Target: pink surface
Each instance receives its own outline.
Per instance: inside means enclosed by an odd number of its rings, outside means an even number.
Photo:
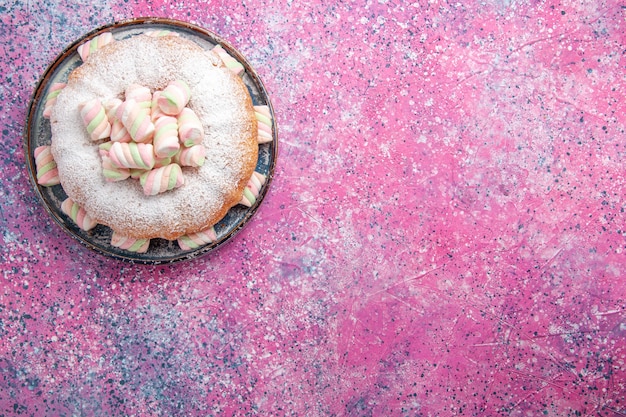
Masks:
[[[281,3],[200,1],[144,3],[101,0],[81,7],[13,2],[0,7],[0,49],[6,58],[2,61],[0,173],[3,277],[0,283],[0,415],[174,415],[413,416],[492,415],[614,416],[626,414],[626,256],[624,160],[626,153],[624,6],[619,2],[419,2]],[[38,78],[62,49],[89,30],[115,20],[147,15],[184,19],[220,33],[249,59],[270,92],[280,132],[279,162],[271,189],[253,221],[223,249],[193,261],[166,266],[141,266],[109,260],[87,250],[64,234],[49,218],[29,185],[21,139],[28,104]]]

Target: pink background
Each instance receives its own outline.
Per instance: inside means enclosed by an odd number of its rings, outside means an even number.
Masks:
[[[621,1],[394,1],[311,2],[139,1],[45,2],[11,0],[0,3],[0,131],[0,218],[2,234],[0,292],[0,415],[68,416],[153,415],[427,416],[480,415],[618,416],[626,414],[626,216],[624,160],[626,156],[626,9]],[[194,261],[164,266],[144,266],[109,260],[80,246],[51,221],[29,183],[21,141],[28,105],[38,79],[63,48],[88,31],[116,20],[148,15],[183,19],[219,33],[243,53],[262,77],[275,107],[280,135],[280,154],[272,187],[252,222],[222,249]]]

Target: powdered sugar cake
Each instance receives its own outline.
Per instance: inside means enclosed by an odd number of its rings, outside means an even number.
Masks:
[[[154,37],[143,35],[137,35],[104,46],[89,56],[84,63],[70,74],[65,88],[60,92],[50,117],[52,137],[51,149],[57,165],[62,186],[68,196],[87,211],[97,223],[108,226],[116,232],[137,239],[163,238],[171,240],[207,229],[223,218],[229,209],[241,201],[247,183],[254,171],[258,156],[257,129],[254,108],[248,91],[241,79],[226,67],[216,53],[204,49],[190,40],[177,36]],[[141,84],[154,91],[163,89],[172,80],[184,80],[191,88],[191,98],[188,105],[200,118],[205,132],[203,143],[206,149],[206,162],[200,167],[184,167],[185,185],[154,196],[145,195],[138,181],[107,182],[103,175],[98,143],[90,140],[77,108],[94,97],[103,100],[122,97],[126,88],[132,84]]]

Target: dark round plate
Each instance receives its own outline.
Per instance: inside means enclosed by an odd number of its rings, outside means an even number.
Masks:
[[[160,18],[138,18],[110,24],[88,33],[64,50],[45,72],[34,93],[29,109],[24,136],[24,147],[29,175],[35,191],[40,198],[45,208],[52,218],[64,231],[90,249],[109,257],[133,262],[149,264],[170,263],[195,258],[218,248],[230,239],[248,223],[258,208],[267,192],[273,177],[278,148],[277,131],[273,108],[264,85],[254,70],[244,57],[231,45],[213,32],[185,22]],[[219,44],[233,57],[243,64],[245,71],[242,78],[250,93],[254,105],[268,105],[274,121],[272,129],[273,141],[267,144],[260,145],[256,171],[267,175],[267,180],[254,205],[250,208],[239,205],[232,208],[222,220],[215,225],[217,241],[193,250],[183,251],[176,241],[169,241],[162,239],[152,239],[147,253],[133,253],[110,245],[112,230],[100,224],[88,232],[82,230],[67,216],[61,210],[61,204],[67,196],[60,185],[45,187],[38,184],[36,178],[36,166],[33,152],[36,147],[51,144],[50,122],[43,115],[45,98],[51,85],[56,82],[65,82],[70,72],[82,63],[76,48],[84,42],[106,31],[110,31],[116,39],[120,40],[150,30],[169,30],[194,41],[206,49],[210,49]]]

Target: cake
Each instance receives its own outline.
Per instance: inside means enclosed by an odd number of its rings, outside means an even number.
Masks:
[[[51,144],[35,151],[41,162],[41,184],[47,186],[61,185],[68,198],[65,213],[83,229],[88,230],[99,224],[109,227],[113,233],[111,244],[130,251],[146,252],[151,238],[177,240],[182,249],[191,249],[216,240],[215,226],[235,204],[252,206],[265,181],[265,175],[255,171],[259,145],[271,139],[271,119],[267,106],[255,106],[241,77],[241,70],[219,45],[213,50],[207,50],[191,40],[173,33],[139,34],[118,41],[107,32],[79,46],[77,50],[84,62],[71,72],[64,83],[50,86],[43,116],[50,118]]]

